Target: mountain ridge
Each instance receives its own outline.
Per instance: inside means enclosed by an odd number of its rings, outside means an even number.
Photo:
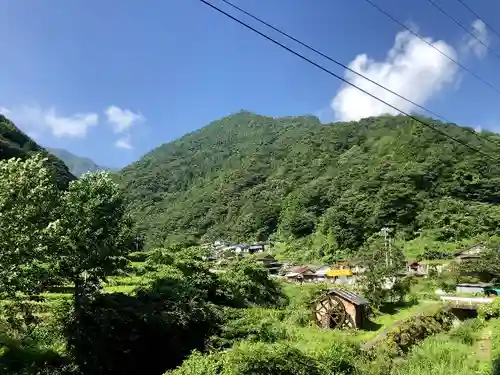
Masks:
[[[129,201],[130,210],[146,233],[150,246],[160,246],[173,241],[196,241],[223,237],[236,241],[265,239],[271,237],[292,241],[303,238],[318,241],[318,251],[332,254],[336,252],[357,252],[382,227],[388,225],[399,235],[411,240],[423,232],[438,240],[445,240],[447,235],[458,238],[494,231],[492,223],[499,223],[500,181],[496,176],[500,170],[494,163],[405,116],[383,116],[367,118],[356,122],[321,124],[317,118],[306,116],[276,118],[258,115],[244,111],[213,122],[170,143],[159,146],[119,172],[118,179]],[[447,133],[475,147],[486,150],[486,146],[465,128],[425,118]],[[466,234],[462,228],[464,220],[477,226]],[[466,219],[454,220],[454,210],[464,210]],[[440,224],[435,212],[440,212],[449,225]],[[483,134],[498,142],[498,134]]]
[[[47,147],[45,149],[63,161],[68,167],[72,174],[78,177],[87,172],[93,172],[101,170],[111,170],[111,168],[104,167],[97,164],[91,159],[87,157],[78,156],[64,149]]]
[[[58,158],[50,153],[44,148],[39,145],[23,132],[11,121],[5,116],[0,114],[0,160],[16,157],[24,158],[28,157],[32,154],[38,152],[42,153],[47,157],[49,166],[54,170],[59,187],[64,188],[67,186],[70,181],[75,179],[75,176],[71,174],[66,165]]]

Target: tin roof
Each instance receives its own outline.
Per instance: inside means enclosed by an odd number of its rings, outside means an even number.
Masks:
[[[360,296],[359,295],[349,291],[340,289],[330,289],[327,294],[334,294],[341,298],[342,298],[356,305],[365,305],[369,304],[369,301]]]

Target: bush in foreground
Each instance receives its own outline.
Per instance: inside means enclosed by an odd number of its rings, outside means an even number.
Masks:
[[[198,353],[194,354],[183,363],[181,367],[168,374],[172,375],[274,375],[320,375],[320,371],[313,358],[307,356],[297,349],[283,344],[242,343],[225,352],[212,354],[204,356]]]

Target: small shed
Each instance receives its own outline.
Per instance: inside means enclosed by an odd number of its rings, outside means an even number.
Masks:
[[[471,293],[469,294],[479,293],[483,294],[485,288],[490,286],[493,284],[487,283],[479,283],[475,284],[471,283],[461,283],[456,285],[456,292],[459,293]]]
[[[317,325],[322,328],[358,328],[362,327],[367,318],[367,308],[369,301],[352,292],[340,289],[330,289],[319,297],[313,304],[313,318]]]

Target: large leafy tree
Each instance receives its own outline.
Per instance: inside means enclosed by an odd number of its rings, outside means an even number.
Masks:
[[[117,185],[113,183],[107,173],[86,174],[80,179],[71,182],[69,188],[64,191],[58,189],[55,177],[45,157],[38,154],[24,160],[13,158],[0,162],[0,294],[11,298],[17,295],[36,295],[49,287],[64,281],[72,281],[75,286],[75,300],[79,305],[89,293],[97,289],[104,278],[117,270],[125,261],[123,255],[132,249],[135,240],[130,221],[125,213],[125,206]]]
[[[401,249],[390,245],[388,238],[384,240],[382,231],[369,239],[363,253],[362,262],[367,269],[360,278],[363,294],[370,300],[372,308],[377,309],[383,304],[387,302],[394,302],[403,298],[405,293],[404,282],[398,275],[405,268],[405,259]]]
[[[58,224],[60,244],[62,250],[57,259],[57,270],[67,279],[75,284],[75,301],[77,306],[84,302],[93,292],[99,288],[101,281],[125,265],[126,260],[124,256],[133,248],[135,237],[131,227],[131,222],[125,212],[125,205],[117,185],[110,178],[107,172],[85,173],[80,179],[71,182],[69,188],[62,196],[59,210],[60,216]]]
[[[39,293],[54,282],[53,261],[59,250],[57,242],[58,223],[56,216],[56,210],[60,205],[60,198],[54,175],[46,165],[47,160],[39,155],[23,160],[16,158],[0,161],[0,295],[11,298],[20,293],[29,295]]]

